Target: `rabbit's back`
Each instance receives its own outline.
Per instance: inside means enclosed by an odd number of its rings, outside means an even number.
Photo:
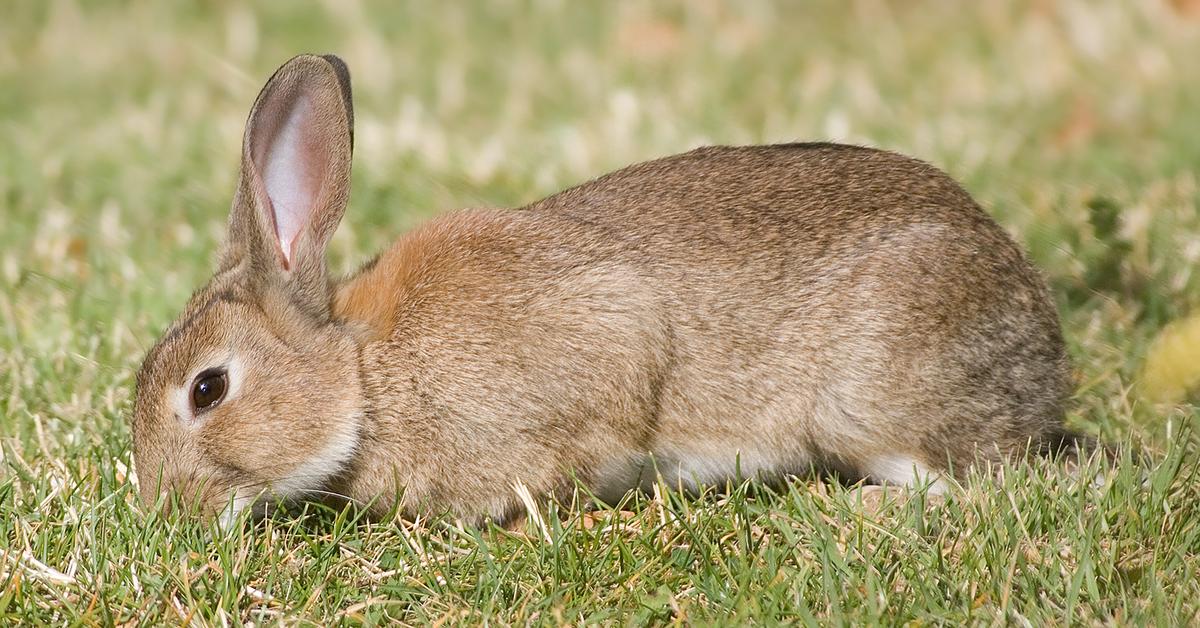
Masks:
[[[440,454],[413,466],[427,468],[497,458],[482,474],[497,481],[522,475],[531,455],[550,466],[571,468],[608,497],[653,476],[651,461],[673,481],[718,481],[735,474],[800,472],[814,465],[881,480],[899,480],[914,467],[938,470],[1044,443],[1058,429],[1069,373],[1054,307],[1040,278],[1006,234],[950,178],[925,163],[882,151],[833,144],[706,148],[626,168],[515,211],[468,212],[442,218],[399,242],[376,267],[342,287],[340,312],[358,318],[353,293],[369,304],[390,295],[376,328],[391,335],[372,367],[381,388],[415,368],[424,395],[443,411]],[[490,436],[447,442],[447,432]],[[429,411],[399,410],[390,400],[392,417]]]
[[[673,442],[676,434],[707,434],[694,448],[714,450],[741,443],[743,468],[817,464],[864,475],[898,457],[941,469],[949,460],[962,466],[978,453],[1009,452],[1056,436],[1069,383],[1069,371],[1054,305],[1041,279],[1006,233],[948,176],[923,162],[885,151],[832,144],[795,144],[760,147],[713,147],[630,167],[534,204],[528,210],[590,225],[600,241],[620,242],[618,255],[634,261],[650,275],[675,338],[672,376],[664,385],[662,458],[700,457]]]

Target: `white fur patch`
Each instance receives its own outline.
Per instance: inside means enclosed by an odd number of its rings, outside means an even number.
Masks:
[[[229,531],[237,520],[243,510],[257,501],[257,496],[251,495],[247,495],[243,489],[237,489],[225,509],[224,508],[218,518],[219,528],[223,531]]]
[[[355,413],[335,425],[336,429],[330,431],[325,445],[314,456],[291,471],[283,480],[270,484],[269,491],[280,497],[293,497],[302,495],[307,491],[318,487],[335,474],[348,462],[357,446],[361,414]],[[244,362],[237,356],[222,352],[214,352],[204,356],[191,371],[184,386],[173,388],[168,394],[168,402],[186,428],[196,431],[203,422],[204,412],[195,417],[191,407],[191,389],[196,377],[206,369],[225,367],[227,375],[227,390],[220,404],[233,402],[240,396],[245,379]],[[259,503],[265,492],[250,494],[239,488],[219,516],[221,527],[226,530],[235,522],[242,511]]]
[[[673,486],[695,489],[703,485],[720,485],[729,480],[746,479],[762,476],[775,476],[788,469],[795,470],[807,464],[806,460],[781,460],[778,453],[752,446],[734,447],[715,445],[710,447],[703,446],[685,449],[661,448],[654,456],[654,460],[663,479]],[[648,478],[643,474],[643,486]]]
[[[328,439],[324,447],[315,455],[298,466],[281,481],[272,484],[271,488],[278,496],[293,497],[302,495],[307,491],[317,488],[340,471],[352,456],[358,444],[359,436],[359,427],[362,421],[362,415],[357,413],[336,424],[336,429],[328,433]]]
[[[732,447],[720,444],[691,443],[689,448],[661,447],[651,454],[632,455],[627,458],[611,461],[597,471],[593,489],[598,497],[608,503],[615,503],[628,491],[635,488],[651,490],[659,475],[672,488],[679,487],[692,491],[706,485],[722,485],[728,480],[747,479],[763,476],[773,477],[806,469],[810,462],[805,456],[797,456],[793,459],[785,459],[779,454],[754,446]]]
[[[929,484],[928,493],[933,494],[943,494],[948,488],[948,484],[941,474],[933,472],[911,457],[897,454],[876,457],[868,461],[863,470],[874,481],[881,483],[912,487],[921,487]]]
[[[339,472],[352,455],[357,445],[359,425],[361,421],[361,415],[356,414],[348,418],[341,429],[334,432],[324,448],[315,456],[303,463],[282,480],[274,483],[255,494],[250,494],[241,488],[235,491],[229,504],[219,516],[221,530],[228,530],[246,508],[254,507],[271,494],[279,498],[299,497],[321,485],[332,476]]]

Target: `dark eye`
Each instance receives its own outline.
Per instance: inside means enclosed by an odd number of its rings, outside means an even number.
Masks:
[[[225,370],[210,370],[202,373],[197,377],[192,387],[191,398],[193,409],[199,411],[207,409],[217,404],[224,396],[227,386],[227,378]]]

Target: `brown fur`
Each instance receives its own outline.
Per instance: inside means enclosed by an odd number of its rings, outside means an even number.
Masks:
[[[652,469],[646,455],[703,461],[723,470],[743,463],[768,476],[805,472],[811,465],[863,476],[880,456],[903,455],[933,470],[959,474],[972,463],[1050,447],[1062,436],[1061,417],[1071,381],[1057,317],[1044,283],[1008,236],[947,175],[917,160],[873,149],[827,144],[706,148],[629,167],[517,210],[470,210],[444,215],[399,240],[357,275],[331,284],[324,273],[323,250],[344,209],[349,179],[348,83],[337,62],[302,56],[284,66],[263,91],[248,123],[243,172],[221,269],[145,360],[134,419],[135,448],[145,496],[211,485],[208,511],[219,509],[235,486],[269,487],[291,496],[319,488],[387,509],[402,492],[405,511],[503,518],[518,508],[515,481],[542,495],[568,491],[573,477],[590,484],[639,485]],[[271,100],[281,80],[294,81],[323,103],[315,135],[327,138],[324,191],[297,247],[294,268],[283,268],[254,164],[262,107],[286,107]],[[164,399],[214,349],[242,356],[246,380],[242,392],[190,427],[167,411]],[[314,478],[296,478],[334,434],[353,434],[353,452]],[[148,481],[152,469],[161,471],[163,486]]]

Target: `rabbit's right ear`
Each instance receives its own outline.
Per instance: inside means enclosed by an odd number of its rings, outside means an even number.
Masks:
[[[335,56],[300,55],[281,66],[262,89],[250,113],[245,130],[240,181],[230,217],[228,237],[219,262],[222,270],[246,263],[252,286],[283,282],[294,303],[317,316],[328,316],[330,289],[325,267],[325,248],[342,217],[349,197],[353,121],[349,76],[345,64]]]

